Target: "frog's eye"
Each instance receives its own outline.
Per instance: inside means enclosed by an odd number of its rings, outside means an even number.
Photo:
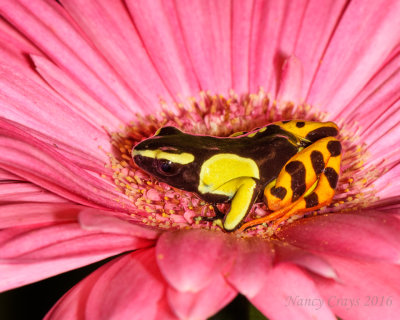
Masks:
[[[157,159],[155,162],[155,167],[158,173],[159,173],[166,176],[171,176],[175,175],[179,173],[179,166],[168,160],[162,159]]]

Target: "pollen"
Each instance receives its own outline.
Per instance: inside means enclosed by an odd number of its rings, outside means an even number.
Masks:
[[[357,135],[358,128],[356,123],[341,123],[336,119],[329,119],[328,115],[316,112],[309,104],[282,103],[272,99],[261,89],[257,94],[245,94],[240,96],[231,91],[228,96],[212,95],[203,91],[199,97],[169,105],[163,100],[162,105],[163,109],[159,114],[149,115],[139,115],[119,132],[109,132],[110,139],[114,148],[112,153],[108,153],[109,159],[105,169],[112,174],[103,173],[102,177],[114,184],[121,195],[121,199],[128,199],[126,209],[131,219],[137,223],[153,228],[168,230],[199,228],[222,231],[222,229],[209,218],[215,216],[214,207],[198,198],[195,194],[174,188],[153,178],[136,166],[131,157],[132,148],[141,141],[152,136],[163,126],[174,126],[185,132],[192,134],[227,137],[237,132],[247,132],[273,122],[292,119],[299,119],[313,121],[325,121],[334,120],[340,127],[338,138],[342,145],[342,163],[335,195],[331,204],[316,211],[307,213],[306,216],[339,212],[353,212],[378,201],[373,183],[386,170],[384,164],[371,165],[366,146]],[[270,237],[278,230],[268,223],[241,232],[240,236],[245,237],[255,236]],[[255,203],[245,220],[249,221],[271,214],[264,203]],[[229,204],[222,204],[217,207],[223,214],[229,210]],[[304,214],[295,214],[286,223],[304,218]],[[262,128],[259,132],[266,131]]]

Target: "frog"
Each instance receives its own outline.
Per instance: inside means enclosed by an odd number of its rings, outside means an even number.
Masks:
[[[340,173],[341,151],[341,143],[336,137],[339,133],[338,126],[333,122],[323,122],[294,119],[280,121],[246,132],[237,132],[227,137],[223,137],[186,133],[173,126],[161,127],[153,136],[142,141],[133,147],[132,156],[134,163],[141,169],[158,180],[178,189],[193,193],[214,208],[215,216],[202,218],[205,220],[212,221],[226,232],[243,231],[255,226],[271,222],[275,228],[293,216],[316,210],[331,203],[334,196]],[[263,202],[271,213],[258,219],[246,219],[254,204]],[[218,209],[218,205],[224,203],[231,204],[225,214]]]

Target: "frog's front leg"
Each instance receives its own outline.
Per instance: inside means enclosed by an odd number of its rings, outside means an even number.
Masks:
[[[292,216],[298,213],[312,211],[327,205],[331,202],[334,195],[340,169],[341,153],[341,146],[339,141],[332,137],[327,137],[315,142],[292,157],[281,171],[277,178],[264,189],[264,200],[270,210],[275,212],[265,217],[253,220],[243,225],[239,230],[244,230],[250,227],[271,221],[275,221],[273,227],[275,227]]]
[[[225,215],[224,219],[220,218],[219,219],[218,208],[216,212],[216,216],[213,220],[214,223],[227,231],[233,231],[237,229],[250,210],[259,193],[259,187],[256,179],[248,177],[242,177],[231,180],[214,191],[216,193],[227,194],[231,194],[232,198],[229,212]]]
[[[257,183],[254,179],[250,178],[239,178],[242,180],[240,185],[232,200],[231,205],[230,211],[226,215],[223,224],[224,229],[228,231],[233,231],[239,226],[250,210],[258,195]]]

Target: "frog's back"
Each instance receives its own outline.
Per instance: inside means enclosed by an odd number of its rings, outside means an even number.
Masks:
[[[249,158],[255,161],[260,171],[260,181],[262,184],[266,184],[276,178],[276,177],[287,161],[298,152],[300,146],[295,136],[290,133],[285,131],[274,125],[270,125],[245,134],[230,138],[224,138],[219,149],[220,153],[232,153],[245,158]]]

